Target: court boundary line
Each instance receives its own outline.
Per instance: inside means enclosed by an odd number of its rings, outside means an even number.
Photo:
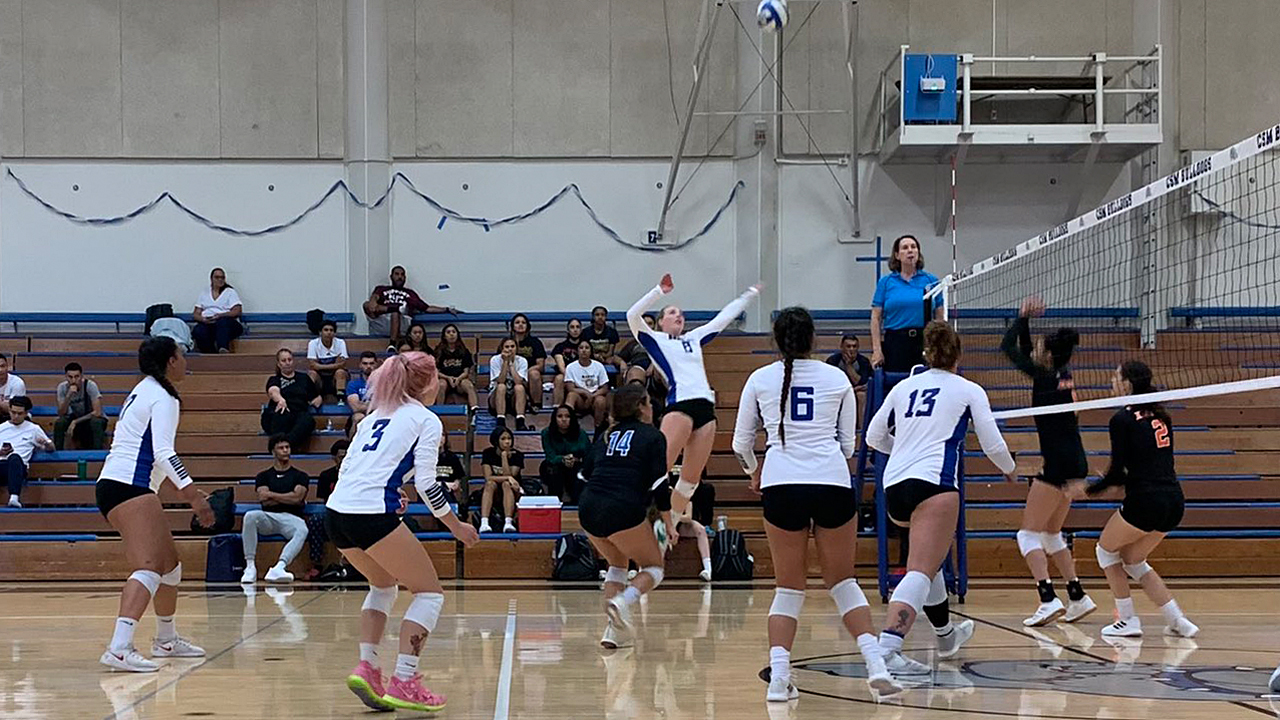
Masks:
[[[517,612],[517,602],[514,598],[509,603],[506,625],[504,633],[503,649],[494,710],[494,720],[508,720],[509,716],[510,697]]]

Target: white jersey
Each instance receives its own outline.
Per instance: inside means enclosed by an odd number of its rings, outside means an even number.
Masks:
[[[174,445],[179,419],[179,401],[168,393],[158,381],[148,376],[138,383],[124,402],[115,427],[110,450],[101,471],[99,481],[113,481],[157,490],[167,476],[180,490],[193,481],[175,451]]]
[[[755,288],[749,289],[719,312],[711,321],[678,337],[649,329],[643,319],[644,312],[653,306],[664,293],[660,286],[651,290],[628,310],[627,319],[631,332],[657,365],[667,380],[668,390],[667,405],[688,400],[702,399],[714,402],[715,396],[707,378],[701,347],[710,342],[744,310],[748,302],[759,293]]]
[[[399,489],[407,477],[412,477],[419,494],[429,505],[436,516],[445,516],[451,511],[436,477],[437,456],[443,430],[441,420],[417,400],[408,400],[390,412],[380,409],[367,415],[359,424],[339,472],[339,478],[325,506],[339,512],[355,514],[379,514],[396,512],[399,507]]]
[[[795,360],[784,419],[782,415],[782,389],[785,367],[783,362],[776,362],[753,372],[743,388],[733,438],[733,449],[748,474],[755,470],[755,434],[762,422],[767,435],[767,447],[761,478],[761,488],[789,484],[815,484],[851,487],[851,475],[846,461],[856,450],[856,397],[846,375],[836,368],[816,360]],[[777,431],[781,419],[785,426],[785,446]]]
[[[969,422],[972,417],[981,448],[1003,473],[1013,472],[1015,463],[997,426],[985,390],[975,383],[946,370],[930,369],[916,372],[893,387],[868,427],[866,439],[870,446],[889,455],[882,481],[885,488],[908,479],[917,479],[944,486],[955,487],[959,462],[964,446]]]

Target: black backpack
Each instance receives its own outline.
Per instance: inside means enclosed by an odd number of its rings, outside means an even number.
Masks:
[[[557,539],[553,552],[553,566],[552,579],[557,580],[598,580],[598,572],[596,556],[588,538],[583,534],[565,534]]]
[[[215,521],[212,528],[205,528],[199,525],[197,519],[193,514],[191,521],[191,530],[196,533],[213,535],[232,532],[234,525],[235,511],[234,492],[232,488],[226,487],[209,493],[208,501],[215,515]]]
[[[714,580],[753,580],[754,559],[747,551],[745,540],[739,531],[732,529],[724,529],[716,532],[712,546],[712,575]]]
[[[310,333],[315,336],[319,336],[325,317],[324,311],[320,309],[312,309],[306,313],[306,324]]]
[[[145,312],[144,334],[149,336],[153,324],[157,319],[170,317],[174,317],[173,305],[166,303],[152,305],[148,307]]]

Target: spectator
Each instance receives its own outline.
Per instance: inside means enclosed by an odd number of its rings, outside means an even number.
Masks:
[[[401,354],[414,351],[414,347],[410,341],[406,338],[401,340],[401,341],[395,350],[395,354]]]
[[[377,355],[371,351],[363,351],[360,356],[359,367],[359,375],[346,383],[345,392],[346,405],[351,412],[345,429],[348,440],[353,435],[356,427],[368,412],[368,404],[370,395],[368,381],[374,371],[378,366]]]
[[[421,323],[415,321],[410,326],[405,338],[414,351],[426,352],[430,354],[432,351],[427,342],[427,335],[425,326]]]
[[[917,239],[909,234],[897,238],[893,244],[889,264],[890,274],[879,279],[872,300],[871,337],[873,345],[871,364],[888,372],[907,373],[916,365],[923,364],[924,328],[931,319],[941,320],[943,307],[941,297],[931,302],[925,300],[925,293],[939,283],[938,278],[924,270],[925,261]]]
[[[20,495],[26,483],[30,462],[36,446],[48,451],[54,450],[54,446],[40,426],[28,420],[29,414],[32,404],[29,398],[24,395],[18,395],[10,398],[8,405],[9,420],[0,424],[0,469],[7,478],[9,495],[8,506],[12,508],[21,508]]]
[[[490,385],[489,406],[492,413],[496,416],[499,426],[505,426],[507,412],[511,411],[516,416],[516,428],[523,431],[528,429],[523,412],[525,406],[528,377],[528,362],[516,353],[516,341],[509,337],[501,341],[500,352],[492,357],[490,363]]]
[[[325,522],[326,510],[323,504],[328,498],[337,482],[340,468],[349,448],[349,440],[341,439],[334,442],[329,451],[334,465],[318,474],[316,489],[317,500],[321,503],[320,508],[305,515],[305,520],[308,532],[307,541],[312,567],[306,575],[306,580],[312,580],[319,576],[324,563],[326,545],[329,539]]]
[[[554,403],[558,406],[564,402],[564,395],[563,380],[567,365],[577,360],[577,346],[582,334],[583,327],[581,321],[575,318],[569,320],[566,326],[566,338],[553,347],[552,354],[552,359],[557,369],[557,374],[554,380],[554,392],[553,397]]]
[[[306,472],[291,466],[291,442],[283,435],[273,435],[267,443],[274,459],[273,466],[257,474],[255,485],[262,509],[247,511],[242,522],[242,536],[246,567],[241,579],[242,585],[256,582],[256,554],[259,535],[283,535],[287,541],[276,564],[265,573],[266,582],[290,582],[295,578],[286,568],[301,550],[308,537],[308,526],[303,517],[310,480]]]
[[[602,306],[596,306],[592,311],[592,324],[583,331],[582,338],[591,341],[593,356],[596,360],[606,366],[611,365],[616,367],[619,379],[626,376],[627,364],[613,352],[620,340],[619,335],[614,327],[608,324],[608,310]]]
[[[860,345],[857,337],[852,334],[844,334],[841,340],[840,351],[827,357],[826,363],[838,368],[846,374],[855,389],[865,388],[873,372],[870,360],[859,352]]]
[[[0,417],[7,417],[9,410],[9,400],[13,398],[26,395],[26,389],[25,382],[18,376],[10,372],[9,360],[4,354],[0,352]]]
[[[444,326],[441,332],[441,340],[435,349],[436,363],[440,379],[437,400],[437,404],[444,404],[452,398],[464,397],[472,417],[478,410],[478,401],[475,382],[475,364],[472,354],[461,339],[458,327],[451,323]]]
[[[555,409],[552,422],[541,433],[542,446],[545,458],[540,467],[540,477],[544,486],[550,494],[557,496],[566,504],[577,505],[581,489],[578,477],[580,467],[590,448],[590,438],[581,429],[575,411],[570,405],[561,405]]]
[[[425,301],[413,290],[406,287],[407,274],[403,266],[398,265],[392,268],[390,275],[391,285],[381,285],[374,288],[369,299],[363,305],[364,312],[369,321],[370,334],[388,337],[390,341],[388,348],[388,352],[396,352],[401,339],[401,331],[412,322],[412,316],[417,313],[449,313],[456,316],[459,312],[453,307],[443,307],[431,305]]]
[[[348,379],[348,373],[345,367],[348,356],[345,340],[336,337],[337,326],[335,321],[327,319],[322,322],[320,334],[308,343],[307,356],[309,366],[308,375],[318,388],[322,396],[338,396],[341,389],[345,389]]]
[[[596,429],[602,427],[608,408],[607,397],[609,390],[608,374],[603,364],[593,359],[593,347],[591,342],[584,338],[579,343],[576,361],[567,367],[565,379],[566,404],[582,415],[592,413]]]
[[[64,367],[66,379],[56,387],[58,418],[54,427],[54,444],[58,450],[64,450],[66,437],[69,432],[80,450],[102,450],[105,445],[105,434],[108,422],[103,412],[100,390],[94,380],[83,377],[82,365],[73,361]]]
[[[231,342],[243,334],[244,329],[239,319],[242,314],[241,300],[236,290],[226,282],[226,276],[223,268],[213,268],[210,277],[210,288],[201,293],[194,308],[193,317],[196,323],[192,333],[197,349],[203,353],[229,353]]]
[[[514,532],[515,528],[512,517],[516,503],[521,493],[520,479],[524,461],[523,454],[514,448],[514,437],[511,431],[505,427],[499,426],[490,434],[490,447],[483,451],[481,460],[485,483],[482,496],[479,532],[492,532],[489,521],[490,514],[493,508],[494,494],[501,488],[502,498],[503,532]]]
[[[653,374],[653,364],[650,356],[638,339],[633,337],[622,348],[617,351],[617,356],[625,362],[627,367],[625,382],[639,381],[647,384],[649,379]],[[642,316],[646,325],[652,330],[656,329],[656,317],[651,313],[646,313]]]
[[[437,457],[436,476],[438,481],[444,489],[446,498],[451,503],[457,508],[456,513],[460,519],[467,520],[468,514],[469,490],[469,483],[468,472],[464,467],[460,456],[452,450],[449,444],[449,436],[447,432],[442,432],[440,447]]]
[[[542,376],[547,356],[543,342],[531,333],[531,325],[525,313],[516,313],[510,320],[511,337],[517,341],[517,354],[524,358],[528,364],[529,401],[534,415],[542,410]]]
[[[311,409],[322,404],[319,390],[308,375],[296,373],[293,352],[282,347],[277,353],[277,372],[266,382],[266,390],[269,402],[262,411],[261,424],[263,431],[269,435],[284,434],[292,445],[303,449],[316,428]]]

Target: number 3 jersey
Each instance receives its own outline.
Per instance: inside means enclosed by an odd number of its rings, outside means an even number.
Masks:
[[[949,487],[956,487],[959,462],[964,446],[969,423],[972,418],[982,450],[1003,473],[1011,473],[1016,465],[997,426],[985,390],[975,383],[946,370],[930,369],[917,372],[894,386],[872,420],[867,431],[867,441],[870,446],[889,455],[883,474],[883,487],[888,487],[908,479],[916,479]]]
[[[733,449],[747,473],[754,472],[755,434],[762,423],[766,431],[767,445],[761,480],[761,488],[787,484],[815,484],[851,487],[851,476],[847,462],[856,449],[857,398],[846,374],[834,367],[816,360],[795,360],[793,366],[791,382],[785,399],[782,394],[785,370],[783,361],[754,370],[743,388],[733,438]],[[784,422],[785,447],[778,432],[780,419]]]
[[[394,513],[399,509],[399,489],[407,477],[413,478],[419,494],[437,516],[447,515],[451,511],[436,476],[437,455],[442,433],[442,424],[438,417],[416,400],[408,400],[390,412],[380,409],[369,414],[360,422],[339,472],[339,478],[325,506],[339,512],[354,514],[371,514]]]
[[[593,444],[584,462],[582,476],[586,481],[584,495],[589,494],[630,507],[647,508],[651,492],[660,511],[670,510],[670,492],[666,480],[666,438],[654,425],[634,420],[627,420],[609,427]]]

